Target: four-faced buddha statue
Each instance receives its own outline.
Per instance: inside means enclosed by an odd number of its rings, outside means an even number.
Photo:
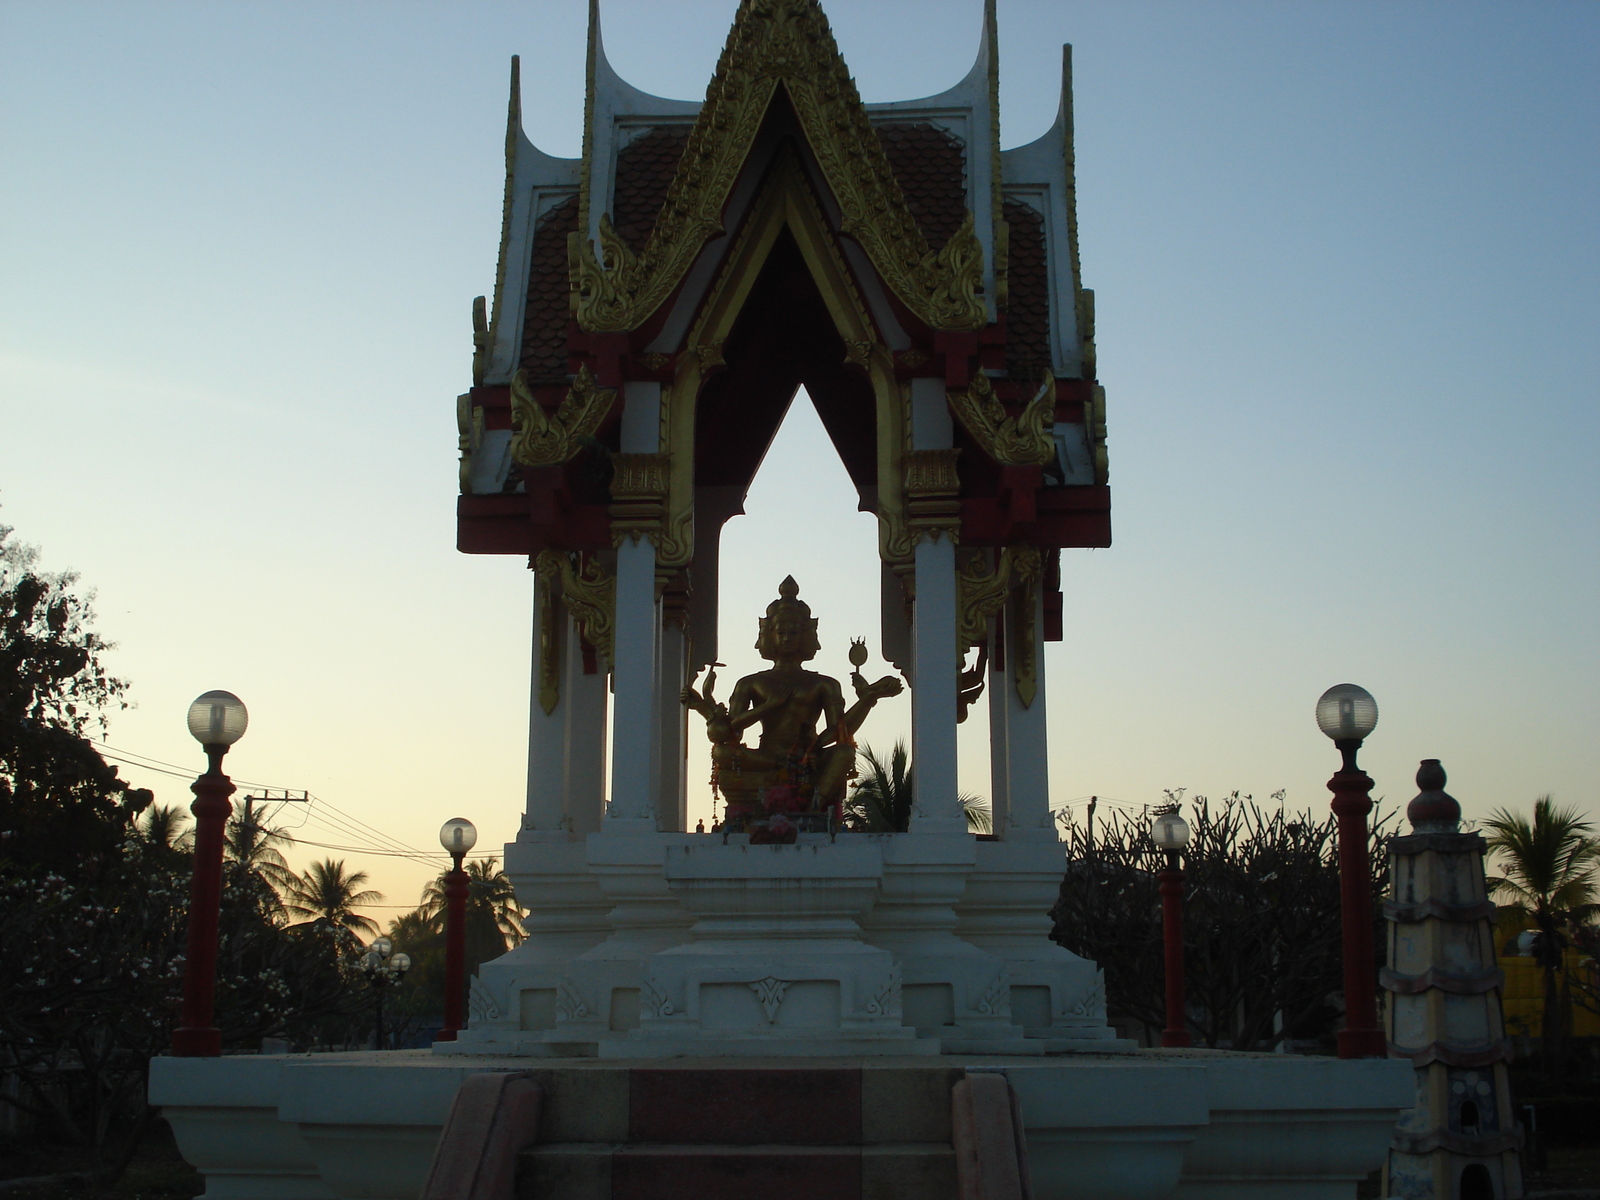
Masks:
[[[833,811],[836,820],[855,761],[854,734],[876,703],[903,690],[900,680],[891,675],[869,684],[858,672],[868,655],[860,640],[851,645],[853,704],[847,710],[839,681],[802,666],[820,652],[816,623],[792,576],[785,578],[760,623],[756,649],[773,667],[738,680],[726,705],[714,699],[715,667],[710,668],[700,691],[691,684],[682,691],[682,702],[706,718],[708,736],[712,743],[713,781],[727,801],[727,816],[739,828],[752,820],[784,824],[789,813]],[[743,731],[753,725],[760,725],[760,739],[755,748],[743,744]]]

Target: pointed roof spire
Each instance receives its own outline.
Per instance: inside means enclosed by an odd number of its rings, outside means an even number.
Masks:
[[[600,42],[600,17],[599,0],[589,0],[585,80],[585,92],[579,197],[578,229],[586,237],[590,227],[590,182],[593,141],[592,129],[594,114],[597,64],[601,53]]]
[[[938,251],[932,251],[907,204],[817,0],[743,0],[648,243],[636,254],[610,227],[609,220],[591,221],[593,169],[587,142],[579,235],[572,243],[577,322],[589,332],[633,330],[676,289],[708,240],[723,232],[723,211],[768,109],[782,88],[839,208],[841,231],[858,241],[890,289],[931,329],[976,330],[986,323],[983,250],[971,215]],[[593,105],[595,73],[600,53],[596,0],[591,0],[589,105]],[[606,265],[601,265],[587,231],[596,228]],[[594,122],[586,111],[586,138]]]
[[[493,321],[485,332],[476,329],[477,314],[475,308],[475,368],[480,374],[487,361],[488,348],[493,345],[502,309],[502,296],[506,276],[512,211],[515,195],[514,181],[519,140],[522,134],[520,92],[520,56],[512,55],[511,63],[505,144],[505,178],[502,213],[502,227],[493,300]]]
[[[984,12],[983,41],[986,53],[987,91],[989,104],[990,208],[993,236],[993,264],[996,307],[1001,310],[1006,308],[1008,300],[1007,278],[1009,249],[1009,226],[1004,219],[1003,208],[999,94],[999,64],[997,10],[997,0],[985,0]]]

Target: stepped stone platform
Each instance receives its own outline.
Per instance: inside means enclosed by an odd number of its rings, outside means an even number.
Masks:
[[[1399,1113],[1415,1102],[1409,1061],[1335,1059],[1193,1050],[1043,1057],[960,1055],[935,1058],[557,1060],[507,1056],[440,1056],[421,1051],[154,1060],[149,1094],[170,1121],[184,1156],[206,1175],[210,1200],[418,1200],[448,1113],[463,1080],[480,1071],[527,1072],[541,1088],[539,1127],[517,1170],[517,1200],[670,1200],[678,1196],[893,1200],[902,1195],[955,1200],[949,1097],[956,1081],[972,1073],[1003,1072],[1018,1100],[1034,1200],[1350,1200],[1357,1184],[1383,1161]]]
[[[520,1200],[650,1200],[681,1195],[766,1200],[867,1197],[873,1200],[953,1200],[957,1194],[950,1093],[966,1072],[959,1066],[694,1065],[686,1064],[583,1071],[530,1071],[547,1097],[539,1144],[523,1153],[517,1193]]]

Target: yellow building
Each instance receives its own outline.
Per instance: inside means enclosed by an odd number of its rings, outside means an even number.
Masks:
[[[1536,959],[1528,954],[1504,953],[1509,942],[1514,947],[1515,932],[1497,929],[1497,960],[1506,977],[1502,995],[1506,1033],[1515,1036],[1541,1036],[1544,995],[1543,973]],[[1580,1037],[1600,1037],[1600,1014],[1592,1012],[1573,1002],[1570,1035]],[[1569,945],[1565,955],[1565,970],[1576,978],[1586,975],[1593,981],[1596,970],[1594,960]]]

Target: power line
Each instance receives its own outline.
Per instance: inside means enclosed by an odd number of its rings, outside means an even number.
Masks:
[[[307,809],[300,823],[291,828],[300,829],[310,820],[352,841],[375,844],[349,846],[328,844],[297,838],[286,832],[281,835],[291,842],[350,853],[360,853],[405,858],[428,864],[437,863],[440,853],[421,850],[371,825],[327,800],[301,789]],[[185,767],[101,742],[96,745],[101,754],[124,764],[183,779],[193,779],[196,773]],[[245,788],[258,788],[263,792],[301,790],[236,779],[235,784]],[[486,851],[465,856],[480,859],[498,857]],[[266,795],[254,798],[277,804],[286,801]]]

